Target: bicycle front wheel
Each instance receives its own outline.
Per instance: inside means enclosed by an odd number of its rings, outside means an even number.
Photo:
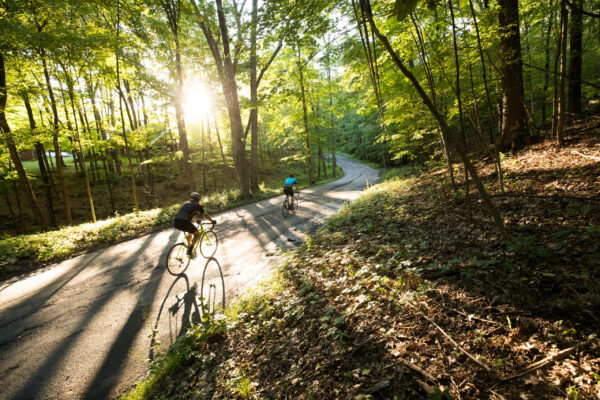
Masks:
[[[213,257],[217,249],[218,243],[218,237],[214,231],[206,231],[200,240],[200,251],[204,258],[208,258]]]
[[[286,199],[283,204],[282,209],[282,213],[284,218],[288,216],[289,214],[288,200]]]
[[[225,292],[224,279],[220,265],[215,258],[209,258],[204,267],[202,278],[202,283],[200,289],[200,300],[201,304],[202,320],[206,322],[214,315],[225,307]]]
[[[188,247],[185,243],[176,243],[170,250],[167,256],[166,266],[169,273],[176,276],[183,274],[191,262],[191,260],[187,253]]]

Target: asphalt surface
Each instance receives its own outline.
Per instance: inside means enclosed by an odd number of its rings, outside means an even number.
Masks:
[[[321,224],[324,218],[336,212],[343,204],[356,198],[366,186],[377,181],[377,171],[340,156],[338,162],[345,172],[344,177],[336,181],[301,191],[298,211],[284,219],[281,212],[282,195],[212,216],[219,222],[215,230],[219,236],[219,247],[213,259],[207,261],[201,257],[194,260],[184,275],[177,278],[166,272],[165,261],[169,248],[181,239],[179,232],[172,229],[144,236],[62,262],[32,276],[0,284],[0,399],[105,399],[120,395],[147,373],[149,360],[159,351],[163,351],[198,318],[203,309],[198,303],[200,289],[204,291],[201,298],[220,299],[223,291],[227,301],[243,292],[271,271],[280,259],[281,250],[298,245],[306,232]]]

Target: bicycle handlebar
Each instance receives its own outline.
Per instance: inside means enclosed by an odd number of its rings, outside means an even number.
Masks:
[[[212,231],[217,223],[216,221],[212,222],[206,222],[196,221],[192,221],[199,227],[200,225],[205,226],[210,226],[210,229],[205,229],[208,231]]]

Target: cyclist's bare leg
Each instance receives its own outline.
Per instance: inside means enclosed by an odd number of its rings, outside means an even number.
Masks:
[[[191,248],[194,248],[197,242],[200,237],[200,232],[199,230],[190,235],[194,236],[193,237],[191,244]]]

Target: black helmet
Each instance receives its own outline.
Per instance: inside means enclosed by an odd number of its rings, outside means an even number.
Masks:
[[[191,198],[196,200],[199,201],[201,197],[201,195],[200,194],[196,192],[192,192],[190,195]]]

